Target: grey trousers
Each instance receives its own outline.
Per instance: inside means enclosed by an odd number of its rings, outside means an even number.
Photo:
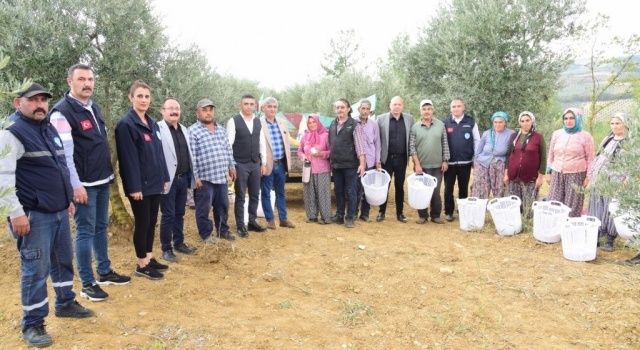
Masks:
[[[237,177],[234,183],[235,196],[234,213],[237,227],[244,225],[244,208],[245,196],[248,191],[249,197],[248,212],[249,218],[249,222],[255,222],[257,215],[257,209],[259,202],[259,194],[261,181],[260,162],[254,163],[236,163],[236,169]]]

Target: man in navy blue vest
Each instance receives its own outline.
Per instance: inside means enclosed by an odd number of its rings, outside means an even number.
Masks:
[[[75,209],[72,200],[73,194],[61,139],[47,117],[48,99],[53,96],[39,84],[33,84],[14,99],[18,117],[12,125],[0,132],[0,150],[9,147],[10,153],[0,159],[0,187],[16,189],[7,195],[6,201],[9,211],[10,228],[16,240],[21,259],[21,294],[23,313],[22,328],[23,338],[29,346],[45,347],[53,343],[45,329],[44,318],[48,315],[49,309],[46,281],[50,275],[56,295],[55,316],[61,317],[83,318],[93,316],[93,312],[77,303],[73,290],[73,255],[69,222],[69,216]]]
[[[445,217],[447,221],[453,221],[454,203],[453,193],[456,180],[458,181],[458,197],[462,199],[467,198],[469,182],[474,155],[475,147],[480,139],[478,127],[474,119],[470,116],[465,114],[465,106],[464,101],[460,98],[454,98],[450,104],[451,115],[445,119],[445,125],[450,153],[448,168],[444,174],[445,190],[444,189],[445,211]]]
[[[67,163],[74,194],[73,199],[76,205],[75,221],[76,225],[75,250],[78,269],[82,284],[81,296],[92,301],[103,301],[109,296],[99,286],[108,284],[121,285],[130,283],[130,277],[120,275],[112,269],[108,254],[108,241],[107,232],[108,222],[109,188],[114,179],[106,126],[99,107],[91,98],[94,90],[94,74],[90,66],[82,64],[75,64],[68,69],[67,82],[70,89],[52,108],[50,118],[52,124],[57,130],[63,143]],[[94,276],[92,266],[92,256],[95,252],[98,280]]]
[[[234,211],[238,235],[243,238],[248,237],[248,230],[259,232],[263,232],[267,229],[257,224],[257,207],[259,203],[261,176],[266,174],[266,148],[260,120],[253,116],[256,109],[256,99],[251,95],[244,95],[241,99],[241,112],[227,122],[227,129],[229,141],[232,147],[237,176],[234,186],[235,196]],[[245,195],[248,191],[249,196],[248,211],[248,226],[244,222],[244,209]]]

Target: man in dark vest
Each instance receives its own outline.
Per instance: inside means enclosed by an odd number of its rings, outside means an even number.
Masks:
[[[227,129],[229,142],[232,146],[233,154],[236,165],[237,178],[234,184],[235,196],[234,211],[238,235],[243,238],[248,237],[248,230],[263,233],[266,229],[257,223],[257,207],[259,203],[261,176],[266,173],[266,150],[260,120],[254,117],[254,112],[256,108],[256,99],[251,95],[244,95],[241,99],[240,107],[242,111],[227,122]],[[244,221],[244,209],[245,195],[248,191],[249,197],[248,212],[249,218],[246,227]]]
[[[50,120],[52,125],[56,128],[62,140],[74,194],[73,199],[76,206],[75,220],[76,224],[75,251],[79,274],[82,282],[81,296],[93,301],[103,301],[109,296],[99,286],[109,284],[122,285],[130,282],[130,277],[120,275],[112,269],[108,254],[108,239],[107,232],[108,222],[109,188],[114,179],[106,126],[99,107],[91,98],[94,90],[94,74],[90,66],[82,64],[75,64],[68,69],[67,83],[70,89],[52,108]],[[98,276],[97,282],[94,276],[92,266],[92,257],[95,253]]]
[[[0,133],[0,149],[8,148],[11,152],[0,159],[0,187],[16,189],[6,195],[5,202],[9,212],[10,228],[16,240],[21,259],[21,294],[23,314],[22,325],[23,338],[29,346],[45,347],[52,344],[52,340],[45,330],[44,321],[49,311],[46,280],[50,275],[56,295],[55,312],[56,317],[86,318],[95,314],[77,303],[73,289],[73,255],[69,222],[69,216],[75,209],[72,200],[73,194],[61,139],[47,117],[48,99],[53,96],[41,86],[35,83],[13,100],[19,116],[14,123]]]
[[[460,98],[454,98],[450,104],[451,115],[445,119],[445,125],[450,153],[448,168],[444,174],[445,190],[444,189],[445,211],[445,217],[447,221],[453,221],[454,203],[453,193],[456,180],[458,181],[458,197],[462,199],[467,198],[469,182],[474,154],[475,147],[480,139],[478,127],[474,119],[470,116],[465,114],[465,106],[464,101]]]

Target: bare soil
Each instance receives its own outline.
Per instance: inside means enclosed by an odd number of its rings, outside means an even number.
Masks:
[[[399,223],[392,214],[382,223],[357,223],[354,230],[343,226],[306,224],[299,185],[288,185],[290,217],[299,226],[295,229],[279,228],[266,234],[251,234],[250,238],[206,246],[198,240],[192,209],[187,212],[186,241],[199,249],[195,256],[185,256],[171,267],[164,280],[155,281],[134,277],[130,285],[104,287],[111,297],[105,302],[80,301],[97,313],[97,317],[83,320],[58,319],[51,313],[46,321],[48,330],[54,339],[53,349],[496,349],[640,349],[640,270],[620,264],[635,253],[618,242],[614,253],[598,252],[598,258],[589,264],[564,260],[560,244],[544,244],[533,239],[530,230],[514,237],[497,236],[488,217],[484,232],[467,233],[460,230],[458,220],[444,225],[416,225],[417,213],[406,206],[409,223]],[[26,349],[20,334],[21,309],[19,283],[19,259],[13,240],[3,233],[0,237],[0,349]],[[135,260],[132,243],[111,239],[110,252],[113,268],[122,273],[132,274]],[[50,286],[50,304],[53,309],[53,291]],[[396,212],[392,202],[387,213]]]

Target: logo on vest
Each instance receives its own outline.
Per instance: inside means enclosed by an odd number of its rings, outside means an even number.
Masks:
[[[54,137],[53,140],[56,145],[60,148],[62,148],[62,143],[59,137]]]
[[[470,139],[471,136],[470,133],[466,133],[465,132],[464,137],[466,140]]]
[[[149,142],[151,142],[152,139],[151,134],[146,133],[142,134],[144,135],[144,141]]]
[[[90,120],[86,119],[80,122],[81,127],[83,131],[89,130],[93,128],[93,126]]]
[[[454,128],[452,127],[448,127],[447,130],[448,133],[452,133],[454,132]]]

